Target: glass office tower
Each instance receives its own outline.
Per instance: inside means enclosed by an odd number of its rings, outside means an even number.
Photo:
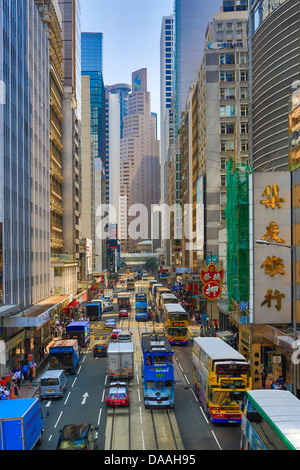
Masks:
[[[47,35],[33,0],[0,0],[0,58],[0,80],[5,89],[0,104],[0,303],[6,305],[19,305],[26,307],[50,295],[50,184],[49,125],[50,121],[49,106],[49,48]]]
[[[82,70],[92,72],[103,72],[103,53],[102,55],[103,47],[103,33],[82,33],[81,39],[82,57]]]

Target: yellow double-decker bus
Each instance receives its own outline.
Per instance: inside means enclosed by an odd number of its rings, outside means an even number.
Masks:
[[[193,364],[193,380],[195,392],[198,396],[204,408],[208,414],[212,422],[217,423],[241,423],[242,412],[241,410],[246,391],[252,388],[250,369],[250,364],[246,361],[245,357],[222,340],[222,339],[214,337],[198,337],[194,339],[192,356]]]
[[[189,318],[188,314],[185,310],[181,305],[177,303],[171,304],[164,304],[163,317],[165,334],[170,344],[175,345],[188,345],[188,326]]]

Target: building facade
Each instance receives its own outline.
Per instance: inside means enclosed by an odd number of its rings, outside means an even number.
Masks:
[[[18,305],[24,308],[50,295],[50,159],[49,138],[50,130],[49,91],[50,87],[49,54],[49,46],[46,32],[35,5],[34,1],[23,1],[1,0],[0,5],[0,23],[1,27],[0,50],[1,59],[0,80],[6,89],[0,107],[0,135],[1,193],[0,202],[1,248],[1,303],[5,305]]]

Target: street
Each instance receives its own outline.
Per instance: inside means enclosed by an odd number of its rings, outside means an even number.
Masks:
[[[99,322],[91,322],[91,342],[89,347],[85,350],[80,362],[80,366],[76,375],[68,377],[67,391],[62,399],[44,400],[41,405],[44,417],[44,433],[42,443],[37,450],[55,450],[59,437],[59,432],[64,425],[87,422],[98,427],[97,450],[188,450],[192,451],[203,450],[239,450],[240,430],[239,426],[225,425],[215,425],[211,423],[193,391],[191,354],[193,333],[197,334],[196,330],[189,328],[189,343],[187,347],[174,346],[175,381],[175,408],[168,412],[161,410],[156,411],[146,410],[143,403],[143,389],[141,367],[140,334],[144,331],[151,331],[153,327],[161,329],[163,324],[146,322],[137,324],[134,319],[134,310],[130,313],[128,318],[122,318],[119,322],[118,309],[115,304],[113,312],[105,313]],[[135,377],[130,383],[130,408],[107,409],[105,402],[107,382],[107,357],[93,358],[92,348],[93,342],[110,337],[111,329],[104,329],[104,321],[109,318],[115,318],[123,330],[130,329],[133,334],[133,342],[135,346]]]

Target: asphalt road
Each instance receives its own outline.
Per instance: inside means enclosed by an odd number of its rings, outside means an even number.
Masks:
[[[55,450],[59,436],[59,432],[65,424],[89,422],[99,427],[98,434],[98,449],[102,451],[105,447],[105,433],[107,414],[105,402],[106,382],[106,358],[93,358],[92,343],[82,356],[79,369],[76,375],[68,377],[67,391],[62,399],[48,400],[41,401],[44,418],[44,424],[45,432],[39,450]],[[192,338],[187,347],[174,346],[175,368],[175,404],[174,411],[184,449],[192,451],[201,450],[239,450],[240,426],[224,425],[214,425],[208,419],[193,391],[192,380],[192,362],[191,358],[192,346]],[[104,329],[104,321],[108,318],[118,318],[118,310],[115,306],[114,312],[104,314],[102,322],[91,322],[91,338],[96,341],[110,336],[111,330]],[[134,315],[132,311],[130,321],[130,328],[136,341],[140,341],[138,327],[134,320]],[[140,356],[134,359],[140,362]],[[148,324],[149,329],[153,326]]]

